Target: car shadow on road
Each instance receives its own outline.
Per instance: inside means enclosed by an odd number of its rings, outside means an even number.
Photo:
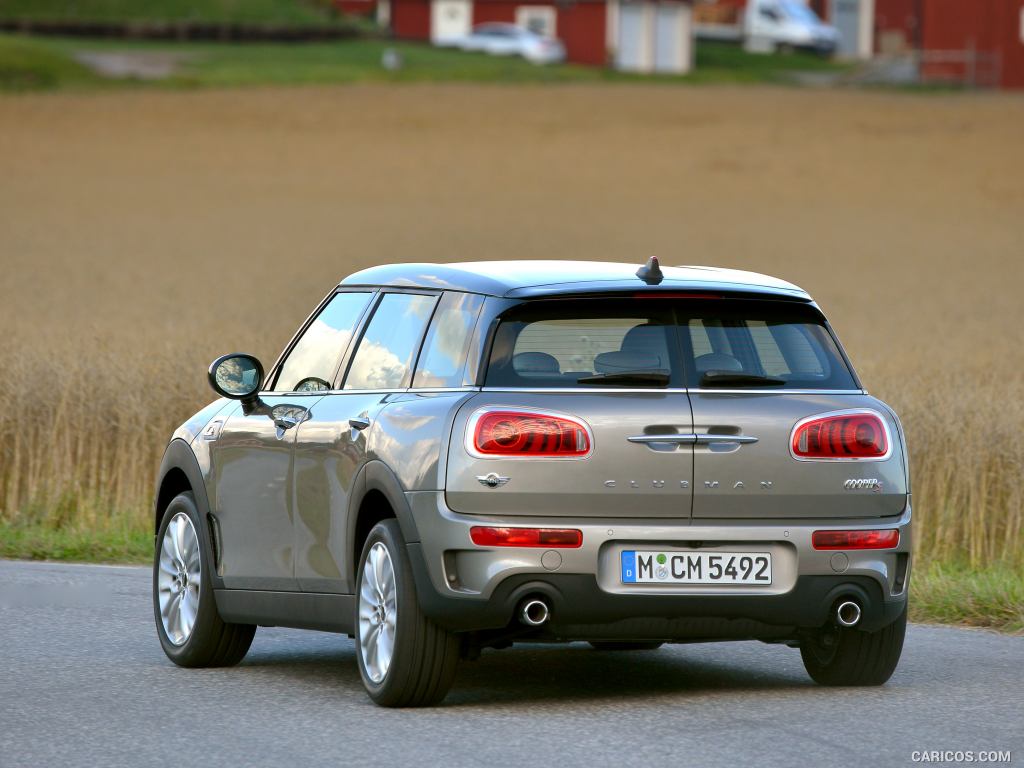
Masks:
[[[746,694],[759,689],[776,691],[813,685],[808,679],[730,657],[728,650],[723,650],[721,662],[686,655],[686,646],[667,646],[653,651],[595,651],[584,643],[560,646],[522,647],[484,654],[478,662],[463,662],[451,692],[445,701],[445,706],[474,706],[520,702],[645,698],[652,696],[742,691]]]
[[[748,694],[759,690],[775,692],[814,687],[788,649],[760,647],[756,659],[738,643],[720,646],[720,660],[708,660],[706,651],[690,653],[684,644],[648,651],[595,651],[583,642],[563,645],[541,645],[523,644],[507,650],[485,652],[477,661],[462,661],[454,684],[443,707],[473,707],[540,702],[613,700],[669,695]],[[279,680],[284,678],[346,696],[362,693],[354,647],[350,640],[317,643],[315,647],[260,647],[242,663],[246,668]],[[779,654],[776,667],[764,654]]]

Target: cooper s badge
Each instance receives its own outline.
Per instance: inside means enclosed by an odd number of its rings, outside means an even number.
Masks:
[[[850,478],[845,481],[843,486],[845,490],[869,490],[880,493],[883,489],[883,483],[877,478]]]

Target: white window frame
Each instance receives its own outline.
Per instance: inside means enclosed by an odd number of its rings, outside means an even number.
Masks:
[[[530,25],[531,19],[538,19],[542,20],[545,35],[552,37],[557,37],[557,12],[555,6],[543,5],[521,5],[516,7],[515,23],[519,27],[533,31]]]

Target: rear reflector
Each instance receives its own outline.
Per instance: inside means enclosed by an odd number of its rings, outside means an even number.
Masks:
[[[799,459],[881,459],[888,456],[890,447],[887,429],[880,416],[872,411],[858,412],[845,412],[814,417],[798,423],[792,434],[791,449],[794,456]]]
[[[486,411],[480,414],[475,423],[472,446],[478,454],[489,456],[581,457],[590,453],[591,441],[587,428],[575,421],[565,417],[536,412],[503,411]]]
[[[888,530],[859,530],[837,531],[815,531],[812,535],[812,547],[817,550],[858,550],[887,549],[896,547],[899,543],[899,531],[895,529]]]
[[[505,527],[491,527],[473,526],[470,532],[473,543],[482,546],[529,547],[562,548],[579,548],[582,544],[582,531],[574,529],[513,528]]]

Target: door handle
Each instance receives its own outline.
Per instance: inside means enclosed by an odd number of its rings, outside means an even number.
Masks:
[[[661,443],[694,444],[699,437],[695,434],[688,434],[670,433],[661,435],[653,434],[647,434],[627,437],[627,441],[640,444]]]
[[[757,443],[759,438],[750,436],[721,434],[687,434],[671,433],[660,435],[651,435],[647,434],[627,437],[628,442],[641,444],[660,443],[697,444],[701,445],[734,443],[739,444]]]
[[[361,431],[369,427],[371,422],[367,416],[364,414],[359,416],[351,418],[348,420],[351,427],[357,431]]]
[[[739,435],[717,434],[701,434],[696,436],[696,444],[702,445],[711,444],[726,444],[730,443],[739,444],[749,444],[758,442],[758,437]]]
[[[277,428],[283,430],[287,430],[299,424],[299,419],[292,416],[279,416],[274,419],[274,423]]]

